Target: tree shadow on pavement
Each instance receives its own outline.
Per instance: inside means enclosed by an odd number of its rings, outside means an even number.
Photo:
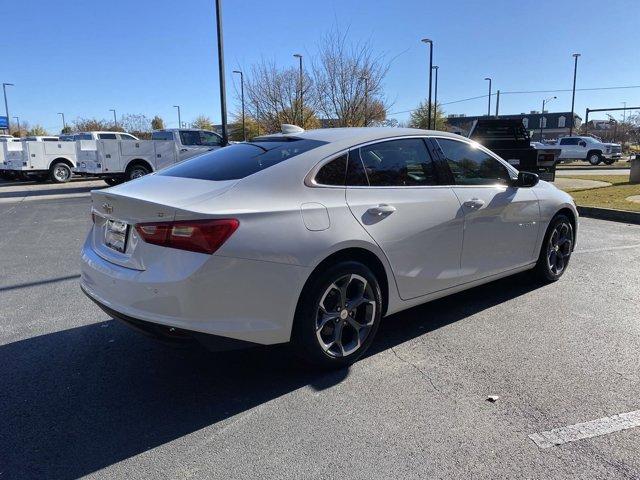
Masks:
[[[0,477],[64,479],[78,478],[233,416],[305,386],[323,390],[340,383],[348,374],[348,370],[325,372],[314,371],[290,356],[288,349],[282,346],[213,354],[202,349],[177,350],[151,341],[115,321],[107,321],[40,336],[0,346]],[[518,297],[536,288],[526,276],[518,275],[394,315],[384,322],[368,356],[375,354],[502,302]]]

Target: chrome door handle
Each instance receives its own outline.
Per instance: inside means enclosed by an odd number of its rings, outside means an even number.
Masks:
[[[379,204],[378,206],[372,207],[367,210],[367,214],[368,213],[375,216],[379,216],[388,215],[396,211],[396,209],[394,206],[386,204]]]
[[[480,209],[486,203],[482,200],[477,198],[472,198],[472,199],[465,201],[463,205],[471,209]]]

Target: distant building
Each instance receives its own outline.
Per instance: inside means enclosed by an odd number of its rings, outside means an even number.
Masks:
[[[503,119],[517,119],[522,121],[525,128],[530,132],[532,140],[540,140],[540,130],[542,127],[542,139],[554,139],[568,135],[571,127],[571,112],[556,112],[552,113],[548,112],[531,111],[529,114],[524,113],[508,115],[499,115],[498,118]],[[448,115],[447,120],[452,130],[464,135],[468,133],[472,126],[474,121],[480,118],[486,118],[486,115],[477,116],[455,115]],[[573,119],[573,129],[575,133],[580,128],[582,120],[579,115],[574,114]]]

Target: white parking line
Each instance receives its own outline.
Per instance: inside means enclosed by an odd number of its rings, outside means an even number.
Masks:
[[[640,426],[640,410],[630,412],[606,417],[591,421],[568,426],[529,435],[529,437],[539,448],[548,448],[579,440],[608,434]]]

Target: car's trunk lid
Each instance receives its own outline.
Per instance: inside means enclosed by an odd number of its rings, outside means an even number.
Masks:
[[[206,202],[228,191],[237,181],[213,181],[151,175],[112,188],[92,191],[92,210],[95,214],[91,241],[94,251],[107,261],[132,269],[145,270],[144,244],[135,231],[134,225],[140,223],[173,221],[177,215],[182,219],[198,215],[189,211],[189,206]]]

